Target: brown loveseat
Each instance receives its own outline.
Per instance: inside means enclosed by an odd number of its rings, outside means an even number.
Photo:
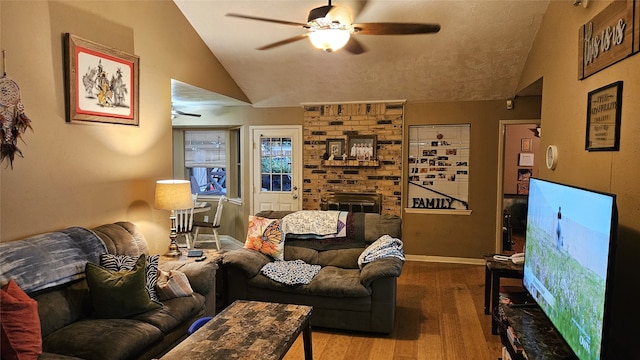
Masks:
[[[367,264],[360,270],[357,259],[367,246],[386,234],[399,239],[401,235],[401,221],[400,217],[368,213],[353,213],[352,235],[345,245],[335,241],[312,240],[307,237],[301,238],[287,233],[284,249],[284,260],[302,260],[306,263],[321,265],[321,269],[307,285],[287,285],[273,280],[261,273],[263,267],[274,259],[257,251],[246,249],[239,249],[226,253],[223,262],[228,268],[228,294],[230,302],[239,299],[309,305],[314,307],[311,323],[313,326],[369,332],[388,333],[393,330],[395,314],[397,278],[401,273],[403,261],[395,257],[380,258]],[[255,215],[270,218],[281,218],[291,212],[273,211],[264,211]]]
[[[217,267],[214,263],[183,263],[171,262],[159,266],[164,270],[176,269],[186,274],[194,295],[164,300],[160,308],[125,318],[96,318],[85,274],[86,262],[99,263],[101,253],[136,256],[149,253],[146,241],[135,225],[129,222],[119,222],[90,229],[75,227],[38,235],[22,240],[0,243],[0,284],[4,285],[12,278],[31,297],[37,301],[40,320],[43,352],[39,359],[65,359],[70,358],[119,360],[130,359],[149,359],[157,357],[172,347],[186,336],[188,327],[197,319],[205,315],[215,315],[215,275]]]

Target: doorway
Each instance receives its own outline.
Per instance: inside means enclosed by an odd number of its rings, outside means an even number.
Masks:
[[[507,251],[524,252],[524,236],[526,228],[526,217],[529,177],[538,177],[538,164],[543,160],[537,158],[540,140],[538,129],[540,125],[540,119],[531,120],[501,120],[499,124],[498,179],[496,226],[496,253],[501,253]]]
[[[251,214],[266,210],[300,210],[302,206],[301,188],[302,184],[302,126],[270,126],[268,127],[251,127],[251,139],[252,143],[251,168],[252,189]]]

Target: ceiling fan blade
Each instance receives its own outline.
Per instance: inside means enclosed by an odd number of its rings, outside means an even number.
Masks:
[[[408,23],[362,23],[360,24],[353,24],[356,33],[363,35],[399,35],[422,34],[436,33],[440,31],[440,24]]]
[[[226,16],[246,19],[253,20],[268,22],[286,25],[299,26],[304,27],[308,27],[307,24],[288,21],[259,17],[252,16],[232,13],[227,13]]]
[[[346,2],[350,7],[352,11],[353,20],[354,19],[356,19],[359,15],[359,14],[363,12],[368,3],[368,0],[350,0],[352,1],[347,0]]]
[[[184,112],[177,110],[174,111],[177,113],[177,114],[185,116],[199,117],[203,116],[201,114],[197,114]]]
[[[289,38],[273,43],[257,48],[259,50],[266,50],[270,49],[287,44],[307,38],[309,33],[305,33]]]
[[[361,54],[365,52],[366,52],[366,50],[362,44],[352,36],[351,36],[349,40],[345,46],[344,47],[345,50],[355,55]]]
[[[312,9],[309,13],[308,18],[308,22],[321,18],[323,18],[335,7],[331,5],[326,5],[328,6],[323,6],[316,8]]]

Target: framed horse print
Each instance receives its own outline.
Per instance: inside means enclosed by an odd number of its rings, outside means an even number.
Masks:
[[[65,41],[66,88],[67,104],[66,118],[67,122],[81,121],[111,123],[139,126],[139,57],[120,50],[108,47],[67,33]]]

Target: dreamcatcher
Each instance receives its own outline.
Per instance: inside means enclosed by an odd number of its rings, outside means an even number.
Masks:
[[[16,144],[18,139],[20,139],[27,129],[32,129],[30,124],[31,120],[27,116],[24,111],[24,106],[20,100],[20,90],[17,84],[6,75],[5,51],[2,51],[3,63],[3,74],[0,78],[0,134],[1,138],[0,151],[0,163],[7,159],[12,169],[13,167],[13,161],[16,154],[23,158],[22,153]]]

